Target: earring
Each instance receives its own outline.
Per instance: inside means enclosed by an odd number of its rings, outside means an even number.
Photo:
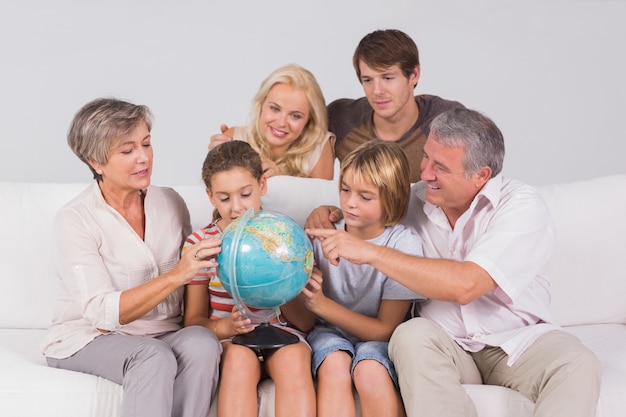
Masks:
[[[103,171],[102,173],[102,170],[96,170],[96,172],[98,175],[102,175]]]

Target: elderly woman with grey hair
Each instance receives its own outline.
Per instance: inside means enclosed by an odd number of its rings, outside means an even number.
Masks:
[[[111,98],[101,98],[87,103],[76,113],[68,134],[68,143],[73,152],[89,167],[96,181],[59,211],[55,218],[55,264],[61,287],[53,324],[41,346],[49,366],[97,375],[123,385],[122,416],[207,416],[217,386],[221,348],[219,341],[211,331],[199,326],[182,328],[182,305],[184,286],[203,268],[217,266],[212,259],[219,251],[219,241],[210,239],[200,242],[181,256],[183,240],[191,231],[189,213],[184,201],[173,189],[151,185],[153,154],[151,135],[152,115],[147,107]]]

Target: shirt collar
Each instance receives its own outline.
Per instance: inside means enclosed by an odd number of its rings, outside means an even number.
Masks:
[[[470,205],[468,211],[474,211],[478,203],[485,200],[491,204],[491,206],[495,207],[499,204],[501,196],[500,190],[502,189],[503,177],[499,174],[488,180],[482,188],[477,194]],[[425,197],[426,182],[421,181],[417,184],[416,191],[417,195],[420,200],[423,201],[424,213],[429,217],[435,210],[441,210],[439,206],[436,206],[428,202]],[[481,204],[481,208],[485,206],[485,204]]]

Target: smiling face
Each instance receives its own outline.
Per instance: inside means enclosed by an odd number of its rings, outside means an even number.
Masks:
[[[310,114],[310,107],[304,91],[295,89],[291,85],[279,83],[274,85],[270,90],[265,99],[262,105],[259,123],[264,136],[270,146],[270,151],[273,157],[282,156],[286,152],[290,145],[300,137],[309,120]]]
[[[90,163],[96,171],[102,171],[101,175],[102,179],[101,185],[109,189],[118,193],[133,192],[146,189],[150,183],[153,159],[153,150],[151,144],[151,137],[150,132],[145,122],[140,121],[130,134],[121,136],[113,143],[117,143],[110,149],[108,160],[105,164],[98,164],[92,161]]]
[[[491,171],[488,167],[484,167],[473,174],[467,176],[463,163],[465,155],[465,149],[460,146],[447,146],[438,142],[432,132],[425,143],[421,165],[421,179],[426,182],[426,199],[429,203],[441,207],[453,227],[456,221],[469,207],[473,199],[490,177]]]
[[[263,176],[259,181],[254,177],[249,170],[241,167],[234,167],[234,168],[214,174],[211,178],[211,188],[206,190],[212,204],[216,208],[224,222],[224,227],[245,213],[248,208],[252,208],[256,211],[261,209],[261,197],[266,193],[266,180]]]
[[[379,191],[377,187],[371,183],[361,178],[357,180],[352,172],[348,171],[343,175],[340,190],[340,206],[343,213],[347,231],[363,239],[371,239],[379,235],[384,229],[383,208]]]
[[[359,62],[361,83],[367,99],[374,111],[376,117],[389,121],[401,121],[406,115],[411,113],[416,105],[414,98],[414,88],[419,79],[419,67],[416,67],[413,73],[407,78],[397,64],[384,69],[375,70],[362,61]]]

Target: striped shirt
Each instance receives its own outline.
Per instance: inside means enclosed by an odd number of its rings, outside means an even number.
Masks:
[[[214,320],[229,317],[235,304],[234,300],[228,292],[224,288],[217,274],[216,268],[203,268],[198,273],[187,285],[207,285],[210,302],[210,319]],[[214,222],[194,232],[186,238],[182,250],[185,251],[197,243],[204,239],[221,237],[221,230]],[[269,323],[298,336],[301,341],[305,341],[305,334],[292,326],[288,324],[281,313],[279,321],[275,318],[269,321]],[[248,307],[253,313],[259,309]]]
[[[198,273],[187,285],[207,285],[208,290],[210,297],[210,319],[216,319],[225,318],[230,316],[232,309],[235,304],[233,299],[224,288],[217,275],[216,268],[203,268]],[[183,251],[204,239],[211,238],[219,238],[221,235],[221,231],[215,223],[210,223],[209,225],[194,232],[185,239]]]

